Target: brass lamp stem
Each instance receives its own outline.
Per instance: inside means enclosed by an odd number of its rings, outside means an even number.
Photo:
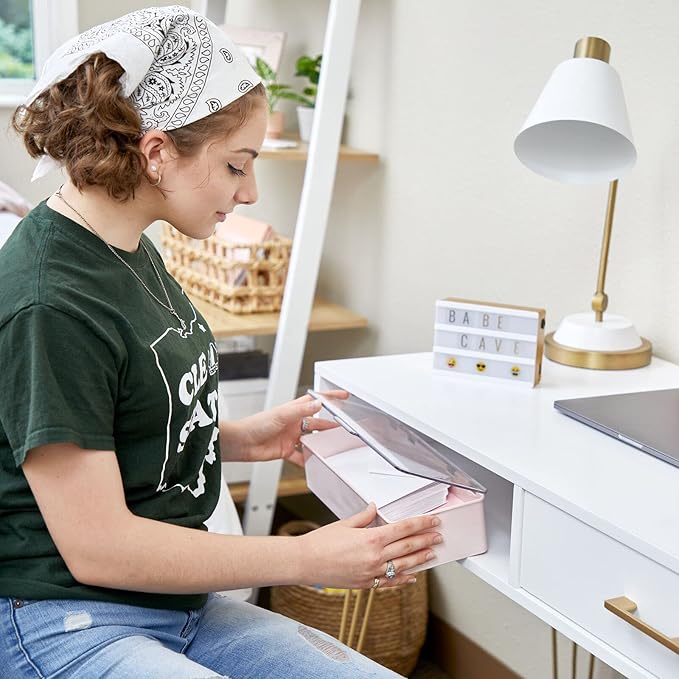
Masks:
[[[603,312],[606,311],[608,304],[608,297],[604,290],[613,220],[617,191],[618,181],[617,179],[610,182],[601,251],[599,268],[596,291],[592,299],[592,308],[595,313],[595,319],[598,323],[603,321]]]
[[[574,58],[589,58],[598,59],[607,63],[609,62],[611,49],[609,43],[603,39],[598,37],[588,36],[579,40],[576,44],[574,52]]]

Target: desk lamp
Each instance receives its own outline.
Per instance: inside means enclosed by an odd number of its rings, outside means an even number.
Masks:
[[[551,360],[572,366],[597,369],[629,369],[647,365],[651,359],[651,343],[639,335],[630,321],[621,316],[605,314],[609,300],[604,290],[618,179],[635,164],[636,157],[621,83],[617,72],[609,65],[610,45],[599,37],[585,37],[577,42],[573,58],[562,63],[556,67],[515,141],[514,150],[520,161],[530,169],[548,178],[566,183],[581,184],[609,182],[608,198],[596,291],[592,299],[592,313],[578,313],[564,317],[556,332],[548,334],[545,339],[545,353]]]

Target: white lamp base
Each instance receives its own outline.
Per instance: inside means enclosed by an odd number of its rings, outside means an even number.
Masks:
[[[620,351],[636,349],[643,343],[632,322],[622,316],[606,314],[603,321],[596,321],[593,312],[568,315],[563,319],[554,335],[554,340],[563,345],[593,351]]]
[[[652,350],[651,342],[639,336],[631,321],[623,317],[609,314],[605,315],[603,321],[596,321],[593,312],[568,315],[564,318],[556,332],[545,337],[546,354],[551,360],[571,366],[598,369],[626,369],[642,367],[650,362]]]

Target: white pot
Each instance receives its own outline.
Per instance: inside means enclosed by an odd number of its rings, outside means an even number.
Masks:
[[[302,106],[298,106],[297,109],[298,122],[300,137],[303,142],[309,142],[311,134],[315,109],[313,108]]]

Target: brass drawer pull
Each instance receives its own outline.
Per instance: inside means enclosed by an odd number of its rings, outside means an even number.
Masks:
[[[637,604],[629,598],[623,596],[610,599],[604,601],[604,607],[611,612],[656,641],[660,643],[679,655],[679,637],[673,638],[667,636],[649,625],[642,620],[632,615],[637,609]]]

